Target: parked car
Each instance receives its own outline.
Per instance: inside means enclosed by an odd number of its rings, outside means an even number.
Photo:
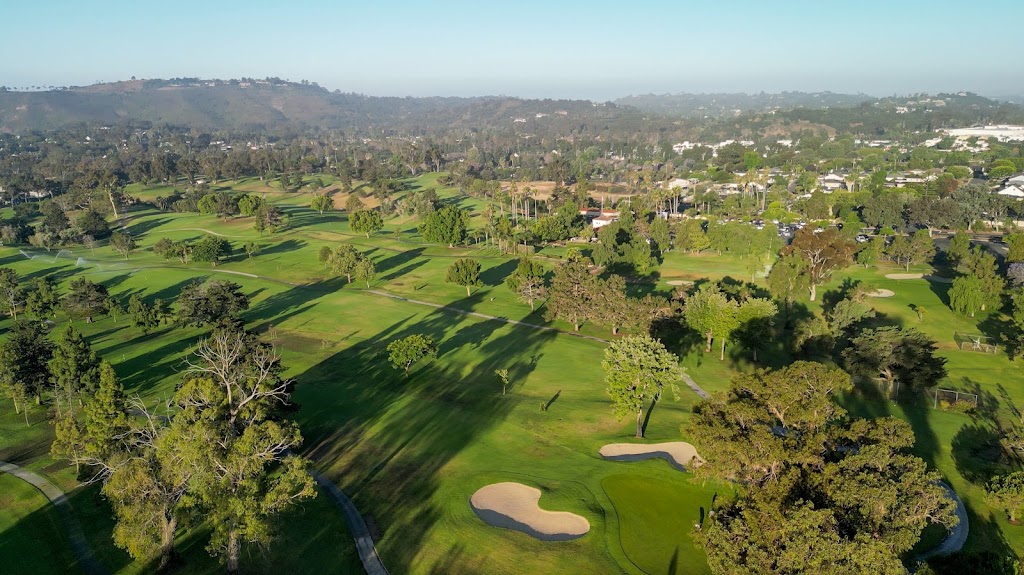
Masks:
[[[867,235],[861,234],[856,236],[855,241],[858,243],[863,243],[869,241],[869,237]]]

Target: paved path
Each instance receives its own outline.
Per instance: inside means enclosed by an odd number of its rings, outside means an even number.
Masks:
[[[109,575],[110,573],[96,558],[78,523],[73,514],[73,507],[64,492],[43,477],[8,462],[0,461],[0,472],[5,472],[34,486],[55,506],[69,538],[73,552],[84,572],[90,575]]]
[[[939,484],[946,490],[947,494],[956,504],[956,515],[959,521],[957,525],[952,528],[942,542],[935,547],[919,555],[917,560],[924,561],[932,557],[949,555],[960,551],[967,539],[969,532],[969,520],[965,505],[961,499],[947,482],[940,481]]]
[[[687,374],[683,372],[682,378],[688,387],[703,399],[710,399],[710,394],[702,388]]]
[[[362,562],[367,575],[389,575],[378,554],[368,528],[363,518],[349,497],[332,481],[317,472],[311,472],[318,485],[327,493],[344,515],[349,527],[356,545],[357,551]]]

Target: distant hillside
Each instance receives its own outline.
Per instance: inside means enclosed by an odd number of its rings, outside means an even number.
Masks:
[[[862,94],[855,95],[826,92],[808,93],[796,92],[766,93],[762,92],[758,94],[732,93],[694,94],[685,93],[656,95],[654,94],[629,96],[616,100],[617,104],[629,106],[648,112],[683,117],[703,117],[714,118],[738,115],[744,112],[756,112],[787,109],[802,107],[818,109],[830,107],[853,107],[876,98]]]
[[[168,80],[137,80],[37,92],[0,91],[0,131],[11,132],[53,129],[81,123],[112,124],[128,122],[150,122],[210,129],[240,129],[278,127],[319,127],[328,129],[409,126],[426,129],[459,126],[528,123],[546,118],[550,122],[571,116],[577,121],[581,119],[613,119],[623,114],[615,105],[595,105],[588,101],[550,100],[526,100],[502,97],[454,98],[413,98],[373,97],[349,93],[331,92],[314,84],[288,82],[277,80],[204,80],[189,78]]]

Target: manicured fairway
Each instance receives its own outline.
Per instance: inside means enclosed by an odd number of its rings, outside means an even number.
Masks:
[[[694,528],[706,515],[713,501],[714,490],[689,482],[689,478],[669,481],[636,475],[613,475],[603,479],[601,485],[611,500],[620,521],[620,536],[622,547],[629,559],[649,575],[702,574],[711,573],[702,558],[703,553],[695,548],[690,534]]]
[[[386,230],[369,238],[350,232],[344,212],[319,214],[308,208],[310,193],[286,194],[255,179],[221,184],[262,194],[288,214],[288,228],[274,234],[258,235],[249,219],[135,210],[125,220],[141,246],[127,261],[106,247],[45,252],[28,248],[0,247],[0,265],[12,267],[26,280],[49,274],[64,288],[80,274],[106,286],[123,301],[136,292],[147,300],[170,300],[195,279],[226,279],[239,283],[252,302],[242,318],[280,351],[287,374],[299,380],[293,399],[305,442],[302,449],[322,472],[343,487],[367,518],[385,564],[394,574],[669,573],[707,573],[702,553],[691,545],[690,532],[715,493],[661,460],[626,463],[606,461],[597,452],[604,444],[634,442],[631,421],[613,418],[600,364],[605,343],[562,333],[532,329],[385,297],[376,291],[468,311],[572,331],[571,325],[543,320],[543,304],[533,313],[502,284],[516,262],[493,248],[425,245],[409,221],[386,220]],[[920,329],[938,341],[941,355],[949,359],[950,377],[940,386],[980,394],[985,409],[973,416],[878,400],[858,393],[841,400],[857,416],[895,415],[911,422],[918,439],[915,451],[943,475],[965,500],[972,516],[968,549],[1024,550],[1024,527],[1008,525],[1004,513],[987,505],[979,479],[987,465],[994,428],[1016,419],[1015,409],[1024,408],[1024,373],[1019,360],[959,351],[952,343],[952,331],[974,332],[1001,321],[999,313],[959,318],[944,305],[947,287],[922,280],[887,280],[884,274],[898,269],[848,268],[818,290],[819,300],[848,277],[896,293],[892,298],[870,300],[879,322]],[[75,323],[100,355],[111,361],[128,391],[153,404],[170,396],[181,379],[182,358],[206,329],[164,326],[144,335],[123,316]],[[80,487],[71,468],[48,457],[53,431],[41,407],[31,411],[28,427],[7,402],[0,404],[0,458],[19,462],[67,490],[98,557],[116,574],[148,573],[150,568],[112,545],[109,509],[94,487]],[[280,541],[268,551],[251,550],[242,566],[255,573],[354,573],[360,567],[340,513],[322,496],[283,518]],[[487,526],[473,513],[468,500],[479,487],[510,480],[542,490],[541,507],[586,517],[592,530],[573,542],[542,542],[521,533]],[[729,345],[723,362],[692,338],[678,337],[669,343],[691,376],[707,391],[724,391],[735,374],[757,368],[747,352]],[[655,284],[630,284],[630,291],[669,294],[671,279],[749,278],[744,262],[727,255],[670,253]],[[237,254],[219,266],[163,260],[148,249],[160,238],[194,239],[206,231],[230,237]],[[682,385],[678,402],[668,392],[651,414],[645,443],[680,441],[697,396]],[[350,242],[375,262],[378,272],[370,286],[331,276],[316,258],[319,248]],[[388,365],[386,347],[394,339],[417,333],[432,336],[439,346],[435,363],[415,366],[407,376]],[[206,551],[202,518],[195,518],[190,535],[180,537],[181,573],[214,573],[222,570]],[[8,542],[32,538],[50,519],[27,522],[0,506],[0,561],[10,555]],[[454,258],[468,256],[481,261],[484,284],[467,297],[464,288],[444,282],[445,270]],[[761,366],[785,364],[793,357],[780,337],[761,358]],[[482,201],[439,187],[441,198],[473,208],[479,221]],[[566,248],[544,247],[537,261],[552,270]],[[611,340],[607,327],[584,324],[581,334]],[[509,369],[513,386],[503,397],[496,369]],[[240,249],[245,241],[259,242],[262,252],[250,260]],[[416,189],[436,186],[436,173],[411,181]],[[822,307],[802,294],[796,305],[814,314]],[[167,188],[132,191],[143,197],[168,194]],[[928,309],[921,323],[911,304]],[[28,517],[46,518],[37,508]],[[58,313],[58,327],[69,320]],[[3,318],[0,333],[12,324]]]
[[[5,473],[0,473],[0,556],[2,560],[0,571],[6,575],[35,575],[45,573],[61,573],[76,574],[81,572],[73,555],[59,515],[42,494],[29,484]]]

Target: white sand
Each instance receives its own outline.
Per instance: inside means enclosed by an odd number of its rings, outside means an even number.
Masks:
[[[541,509],[538,504],[542,494],[540,490],[523,484],[511,482],[504,482],[485,486],[474,493],[470,500],[471,507],[482,520],[492,526],[520,531],[544,541],[564,541],[579,538],[589,532],[590,528],[589,522],[583,517],[569,512],[554,512]]]
[[[901,280],[912,279],[925,279],[932,282],[947,284],[951,284],[953,280],[951,278],[947,278],[931,275],[926,275],[919,273],[894,273],[892,274],[885,274],[887,279]]]
[[[884,289],[879,289],[866,293],[867,297],[880,298],[887,298],[892,297],[896,294],[892,290]]]
[[[694,284],[694,281],[684,280],[670,280],[665,283],[671,286],[689,286]]]
[[[681,471],[685,471],[687,466],[699,466],[703,461],[697,453],[695,447],[685,442],[670,442],[655,444],[609,444],[602,447],[599,452],[602,457],[610,460],[631,462],[653,458],[663,458]]]

